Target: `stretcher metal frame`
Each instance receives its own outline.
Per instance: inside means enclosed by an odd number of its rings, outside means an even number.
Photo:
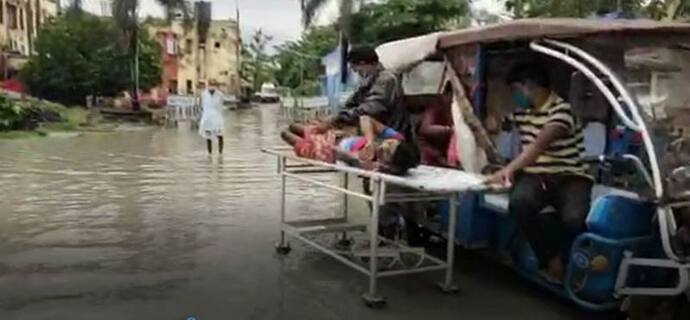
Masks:
[[[280,239],[276,246],[277,253],[289,254],[290,248],[287,237],[293,237],[367,276],[369,280],[368,290],[362,297],[367,306],[376,308],[386,304],[386,299],[378,294],[378,279],[384,277],[433,271],[445,271],[444,281],[438,284],[443,293],[452,293],[458,291],[453,282],[453,268],[454,264],[458,190],[446,190],[428,191],[405,184],[403,178],[343,165],[326,163],[294,156],[291,148],[282,147],[262,148],[262,152],[277,156],[277,171],[281,178],[280,216],[281,222]],[[449,200],[450,208],[447,235],[446,259],[444,261],[425,252],[408,247],[396,241],[392,241],[379,236],[379,210],[381,205],[388,203],[398,203],[435,200]],[[342,216],[334,219],[287,221],[286,216],[286,189],[287,177],[338,192],[343,194]],[[368,269],[348,258],[347,252],[321,244],[308,236],[323,234],[342,234],[342,239],[347,239],[347,232],[367,232],[369,240],[368,249]],[[414,252],[431,265],[419,263],[412,267],[396,270],[379,270],[382,251],[390,250],[379,247],[379,243],[386,243],[403,252]],[[348,222],[348,195],[370,202],[372,208],[369,221],[365,224],[354,224]],[[348,189],[348,175],[354,175],[371,179],[371,195]],[[320,173],[331,173],[342,174],[342,185],[336,186],[316,180],[306,176]],[[395,185],[415,190],[415,193],[387,193],[386,188],[390,185]]]

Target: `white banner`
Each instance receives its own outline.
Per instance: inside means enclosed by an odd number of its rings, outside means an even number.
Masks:
[[[179,95],[169,95],[167,99],[167,106],[170,107],[174,107],[178,108],[185,107],[192,107],[196,105],[197,103],[197,97],[193,96]]]

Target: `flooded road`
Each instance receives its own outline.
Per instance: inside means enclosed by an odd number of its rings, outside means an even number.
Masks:
[[[438,319],[576,319],[592,317],[528,284],[509,271],[468,252],[459,254],[457,276],[462,293],[453,297],[439,294],[431,285],[441,277],[440,273],[382,280],[381,292],[389,297],[390,307],[382,312],[365,309],[359,299],[367,284],[364,278],[329,258],[298,245],[286,259],[274,255],[273,242],[277,238],[279,189],[275,159],[259,152],[259,148],[278,144],[281,120],[274,105],[227,112],[226,153],[223,158],[206,156],[204,144],[196,133],[186,128],[170,129],[155,128],[71,137],[0,141],[0,319],[186,319],[192,315],[201,320],[210,319],[415,319],[431,317]],[[333,216],[338,206],[334,195],[291,182],[288,209],[290,217]]]

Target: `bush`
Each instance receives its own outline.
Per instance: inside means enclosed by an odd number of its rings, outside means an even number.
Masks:
[[[24,114],[23,109],[5,96],[0,95],[0,130],[9,130],[16,129],[22,121]]]

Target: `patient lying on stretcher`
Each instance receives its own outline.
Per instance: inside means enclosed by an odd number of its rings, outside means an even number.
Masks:
[[[282,139],[293,147],[296,156],[332,163],[341,161],[349,165],[369,170],[375,170],[394,175],[402,175],[419,164],[419,157],[417,147],[409,142],[405,141],[401,134],[369,117],[363,115],[360,119],[360,129],[363,135],[348,135],[346,130],[331,129],[321,132],[318,124],[311,124],[305,125],[293,124],[281,134]]]

